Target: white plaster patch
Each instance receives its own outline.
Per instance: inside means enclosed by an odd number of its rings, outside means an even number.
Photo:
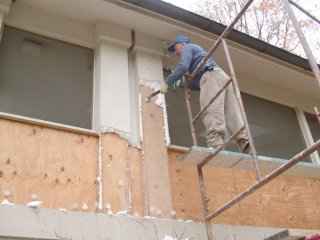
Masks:
[[[15,204],[11,202],[7,199],[4,199],[1,203],[1,205],[12,206]]]
[[[123,131],[115,128],[106,126],[102,126],[100,130],[102,134],[110,133],[114,133],[116,134],[127,141],[129,145],[135,147],[139,149],[141,149],[141,148],[140,144],[132,140],[131,134],[128,132]]]
[[[166,235],[163,239],[164,240],[177,240],[177,238],[174,238],[170,236]]]
[[[146,81],[142,80],[140,83],[140,85],[147,87],[153,90],[154,92],[160,90],[161,84],[161,82],[159,81]],[[154,97],[156,99],[153,103],[157,105],[162,108],[165,108],[165,99],[164,95],[161,93]]]
[[[129,216],[129,214],[128,210],[122,210],[124,211],[119,211],[115,214],[117,215],[120,216],[118,215],[123,216]]]
[[[164,104],[163,105],[163,114],[164,122],[165,138],[166,144],[168,147],[171,143],[170,135],[169,130],[168,115],[166,103],[165,95],[161,94],[162,95],[158,97],[162,97],[162,100]]]
[[[167,112],[165,95],[160,93],[154,98],[156,98],[153,103],[157,105],[161,108],[163,109],[164,126],[165,136],[165,141],[167,146],[169,146],[171,143],[169,131],[168,116],[168,112]],[[154,91],[155,91],[159,90],[161,85],[159,81],[142,81],[141,80],[140,85],[150,88]],[[142,97],[140,93],[139,95],[139,102],[140,122],[140,133],[142,141],[143,141],[143,133],[142,128],[143,130],[142,119]]]
[[[145,86],[155,91],[160,90],[161,84],[162,83],[158,80],[147,80],[141,79],[140,84],[140,85]]]
[[[81,208],[82,208],[83,211],[87,211],[89,208],[87,204],[85,203],[83,203]]]
[[[143,112],[142,107],[142,96],[140,92],[139,95],[139,124],[140,138],[142,143],[143,141],[143,127],[142,112]]]
[[[168,235],[167,235],[161,240],[178,240],[178,239]],[[184,238],[186,239],[182,239],[185,240],[189,240],[189,238]]]
[[[163,94],[159,94],[156,99],[154,103],[160,107],[164,109],[165,108],[165,104],[164,95]]]
[[[102,210],[103,198],[103,191],[102,170],[102,149],[103,151],[102,144],[102,138],[101,134],[99,134],[98,149],[98,174],[97,178],[98,188],[98,202],[97,206],[99,210]]]
[[[25,206],[32,208],[37,208],[41,206],[42,205],[42,201],[39,201],[35,200],[37,201],[32,201],[26,204],[28,205]]]

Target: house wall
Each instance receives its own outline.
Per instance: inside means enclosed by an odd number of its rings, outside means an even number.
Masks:
[[[167,152],[168,139],[166,126],[165,101],[161,97],[149,104],[145,103],[145,97],[155,89],[163,79],[162,68],[161,41],[140,33],[136,37],[136,46],[129,47],[132,42],[130,29],[116,25],[103,23],[101,31],[94,32],[96,24],[83,23],[50,13],[39,11],[29,5],[12,5],[12,13],[8,16],[6,23],[32,32],[94,48],[96,55],[103,54],[104,61],[95,61],[95,87],[104,84],[114,89],[97,93],[94,98],[94,105],[104,116],[100,119],[102,128],[97,128],[96,134],[75,133],[53,127],[1,119],[0,124],[1,131],[0,162],[0,178],[1,190],[10,190],[13,194],[13,202],[23,204],[29,201],[32,193],[37,194],[45,207],[73,209],[76,204],[81,209],[86,204],[91,212],[101,206],[105,211],[109,203],[113,212],[127,210],[133,214],[147,214],[168,217],[172,208],[178,212],[178,217],[200,219],[200,206],[194,165],[186,165],[174,159],[175,152]],[[319,181],[309,178],[286,177],[277,179],[277,184],[268,186],[265,194],[250,198],[218,219],[222,222],[234,224],[296,226],[306,228],[319,228],[319,200],[314,198],[319,192]],[[214,193],[220,190],[221,194],[215,194],[211,204],[215,207],[254,181],[253,174],[236,169],[225,169],[209,168],[209,190]],[[129,87],[130,73],[127,69],[119,73],[123,85],[113,86],[113,77],[104,67],[103,62],[117,64],[129,68],[129,54],[135,61],[133,65],[137,76],[136,93]],[[103,94],[110,93],[116,95],[118,90],[124,90],[123,94],[127,95],[123,105],[124,112],[120,112],[118,108],[113,110],[117,118],[110,121],[106,107],[113,108],[117,104]],[[140,135],[135,147],[130,145],[128,139],[109,132],[114,130],[128,132],[137,134],[136,125],[140,123]],[[136,110],[134,123],[122,118],[131,116],[134,102]],[[107,50],[120,53],[118,61],[112,62],[112,57]],[[125,124],[118,124],[118,120],[125,120]],[[267,210],[274,205],[274,211]],[[293,208],[297,213],[291,214]],[[136,97],[132,102],[132,95]]]
[[[167,151],[168,136],[166,122],[165,100],[163,95],[161,94],[156,97],[150,102],[146,102],[146,98],[153,92],[159,89],[162,81],[164,82],[163,73],[161,45],[161,41],[151,38],[147,35],[136,33],[136,41],[134,49],[135,55],[135,63],[139,85],[139,101],[140,113],[142,144],[144,164],[143,167],[143,174],[145,190],[145,213],[148,215],[164,216],[169,217],[172,209],[172,201],[170,188],[169,171],[169,161]],[[155,44],[145,44],[143,43],[153,42]]]
[[[96,192],[96,180],[97,144],[98,140],[97,137],[57,130],[40,126],[22,123],[10,120],[0,119],[0,189],[1,199],[3,199],[3,191],[7,190],[12,193],[12,201],[20,204],[24,204],[30,201],[32,194],[37,194],[44,207],[55,208],[65,208],[70,209],[75,205],[87,204],[90,210],[95,210]]]
[[[213,220],[214,223],[219,223],[237,225],[246,225],[276,227],[291,228],[303,228],[320,229],[320,212],[319,205],[320,183],[319,179],[305,177],[291,176],[280,176],[272,182]],[[176,210],[178,218],[188,218],[200,220],[202,211],[201,207],[197,173],[195,164],[182,161],[177,159],[184,152],[169,150],[170,166],[170,175],[174,209]],[[205,179],[209,200],[209,209],[213,211],[256,182],[254,172],[241,170],[236,168],[218,168],[209,165],[205,167]]]
[[[57,15],[48,9],[41,9],[35,8],[28,4],[22,4],[17,0],[13,5],[12,3],[10,12],[6,18],[5,23],[13,27],[14,27],[52,38],[86,47],[91,48],[95,48],[94,24],[89,24],[85,22],[80,22],[72,19]]]
[[[106,204],[110,204],[113,212],[124,211],[128,211],[130,214],[144,216],[144,196],[143,173],[143,164],[142,151],[135,147],[129,146],[128,141],[115,134],[108,134],[103,134],[101,139],[102,145],[102,160],[103,166],[102,170],[103,188],[103,193],[104,209],[106,208]]]
[[[131,45],[131,34],[130,29],[120,27],[113,24],[99,24],[96,25],[96,39],[97,43],[95,49],[95,65],[94,88],[93,99],[94,97],[94,104],[93,106],[95,115],[93,125],[94,129],[98,131],[105,131],[110,128],[115,129],[132,138],[133,134],[132,124],[132,119],[136,117],[136,115],[130,113],[130,104],[133,88],[130,88],[129,79],[129,62],[128,49]]]
[[[53,208],[64,208],[70,210],[96,211],[99,193],[98,176],[99,178],[98,160],[102,160],[102,189],[103,211],[107,211],[109,204],[113,212],[126,211],[133,215],[145,215],[146,178],[144,174],[146,161],[142,150],[132,146],[124,139],[113,133],[106,133],[98,137],[91,134],[79,133],[10,120],[0,119],[0,126],[0,193],[0,199],[4,199],[3,192],[9,190],[12,194],[10,200],[16,204],[25,204],[31,200],[31,194],[37,194],[44,207]],[[214,223],[225,224],[291,228],[320,229],[320,214],[319,205],[320,183],[319,179],[297,176],[281,176],[216,219]],[[196,169],[194,164],[176,159],[184,153],[177,151],[169,150],[169,176],[172,200],[170,203],[177,214],[177,218],[192,219],[198,221],[202,220],[200,199]],[[205,174],[210,201],[210,210],[220,206],[255,182],[254,173],[236,168],[217,168],[209,165],[206,169]],[[162,207],[152,200],[154,215]],[[82,207],[88,205],[88,209]]]
[[[140,33],[136,32],[134,43],[131,29],[117,24],[96,20],[93,24],[84,23],[57,15],[48,9],[40,11],[27,4],[19,4],[22,2],[12,5],[11,14],[7,16],[6,21],[8,25],[61,40],[87,46],[94,49],[95,53],[93,91],[93,127],[100,136],[97,146],[99,150],[95,169],[99,172],[105,173],[107,185],[97,175],[94,181],[97,185],[95,195],[100,209],[110,204],[113,211],[125,210],[141,212],[152,215],[169,216],[171,210],[171,197],[168,173],[168,161],[164,137],[165,133],[163,126],[165,120],[162,116],[164,109],[158,105],[153,106],[154,110],[150,111],[146,104],[142,105],[147,94],[154,90],[155,86],[160,86],[159,82],[163,80],[162,69],[162,42]],[[114,131],[126,141],[120,143],[105,136]],[[149,119],[153,113],[158,120],[153,130],[143,119]],[[141,199],[141,195],[132,193],[129,189],[141,189],[142,187],[146,189],[145,193]],[[135,178],[130,171],[130,163],[139,171],[139,176]],[[152,149],[159,149],[160,154],[156,159]],[[130,148],[128,142],[142,149]],[[141,158],[145,162],[144,166],[139,166]],[[152,138],[158,134],[159,139]],[[133,184],[135,179],[139,184]],[[148,83],[156,84],[152,87]],[[34,20],[36,15],[39,20]],[[137,85],[141,83],[141,88]],[[144,121],[144,125],[140,124]]]
[[[85,203],[90,211],[95,211],[97,207],[99,191],[98,181],[101,176],[103,189],[102,190],[103,208],[106,209],[108,204],[114,212],[127,210],[134,214],[143,215],[144,203],[143,199],[142,170],[142,159],[141,150],[129,145],[128,141],[113,133],[106,133],[101,135],[101,141],[99,145],[99,135],[95,136],[56,129],[55,127],[46,127],[35,124],[24,123],[12,120],[0,119],[0,173],[0,199],[4,198],[3,193],[8,190],[12,194],[11,201],[17,204],[25,204],[31,200],[31,195],[36,194],[43,203],[43,207],[54,208],[63,208],[71,210],[81,209]],[[102,162],[102,176],[99,175],[98,162],[100,158]]]

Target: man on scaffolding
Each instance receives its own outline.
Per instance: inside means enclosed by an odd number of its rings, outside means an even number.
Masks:
[[[240,110],[237,104],[236,97],[230,84],[213,103],[209,107],[204,113],[202,120],[206,129],[206,139],[208,147],[216,148],[220,146],[224,143],[227,130],[232,134],[238,131],[244,125]],[[201,46],[192,43],[188,37],[182,35],[178,35],[175,40],[168,46],[168,51],[175,54],[180,57],[180,61],[176,66],[174,71],[167,77],[166,82],[161,89],[161,93],[166,93],[168,88],[174,89],[182,86],[182,78],[184,74],[192,73],[201,62],[203,58],[208,54]],[[193,90],[200,90],[200,106],[202,110],[225,84],[230,78],[216,63],[211,57],[204,66],[188,84],[188,87]],[[251,150],[250,149],[247,132],[243,131],[237,136],[236,143],[242,152],[247,153]]]

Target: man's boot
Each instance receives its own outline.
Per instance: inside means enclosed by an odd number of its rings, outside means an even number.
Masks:
[[[237,142],[237,144],[239,148],[242,153],[246,153],[246,154],[250,153],[251,147],[250,149],[250,144],[248,139],[238,139]]]

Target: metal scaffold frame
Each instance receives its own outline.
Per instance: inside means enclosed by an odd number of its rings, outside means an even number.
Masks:
[[[320,140],[319,140],[310,146],[294,156],[287,162],[274,170],[270,173],[262,177],[260,172],[259,165],[257,158],[257,154],[249,126],[244,106],[241,98],[240,91],[237,79],[229,50],[228,45],[225,39],[238,21],[243,15],[254,1],[255,0],[248,0],[246,4],[232,22],[222,33],[217,39],[202,61],[189,77],[189,80],[193,79],[218,47],[222,43],[224,52],[226,56],[227,62],[231,77],[225,84],[200,112],[193,118],[190,101],[190,95],[185,86],[185,99],[187,107],[190,128],[194,146],[197,146],[197,142],[195,124],[214,101],[231,85],[236,97],[239,109],[240,109],[244,123],[244,126],[235,133],[221,146],[215,149],[215,151],[207,156],[197,163],[197,170],[199,181],[199,186],[203,208],[203,217],[206,224],[207,235],[209,240],[213,240],[213,234],[210,228],[210,221],[218,216],[277,177],[317,150],[320,150]],[[213,212],[209,214],[208,204],[209,200],[207,194],[203,171],[203,168],[238,136],[243,131],[247,131],[250,145],[250,154],[252,155],[257,181],[251,186],[217,209]],[[291,5],[292,5],[320,24],[319,20],[297,4],[290,0],[282,0],[299,38],[305,52],[314,75],[320,86],[320,70],[315,58],[307,41],[300,27],[297,19],[292,9]],[[316,116],[320,124],[320,114],[316,106],[315,109]]]

